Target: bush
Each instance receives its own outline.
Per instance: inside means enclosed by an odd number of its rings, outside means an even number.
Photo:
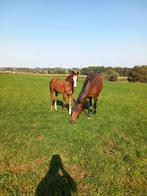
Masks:
[[[109,71],[105,72],[105,79],[111,81],[117,81],[118,79],[119,74],[115,71],[113,70],[107,70]]]
[[[131,69],[128,75],[128,81],[133,82],[147,82],[147,66],[135,66],[135,67]]]

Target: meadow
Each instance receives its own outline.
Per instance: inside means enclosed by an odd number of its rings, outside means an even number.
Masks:
[[[99,98],[97,106],[97,114],[92,116],[90,120],[87,119],[87,114],[82,112],[76,123],[72,125],[69,121],[70,118],[67,111],[63,114],[61,104],[58,105],[58,111],[50,111],[50,105],[48,85],[51,78],[49,76],[17,74],[1,74],[0,77],[0,195],[47,195],[51,196],[68,195],[82,195],[87,196],[110,195],[147,195],[146,188],[146,178],[147,162],[146,143],[147,139],[146,135],[147,127],[147,84],[139,83],[129,83],[126,81],[112,82],[104,81],[104,88]],[[83,79],[78,80],[78,86],[74,93],[75,100],[79,93],[83,83]],[[58,97],[62,102],[62,96]]]

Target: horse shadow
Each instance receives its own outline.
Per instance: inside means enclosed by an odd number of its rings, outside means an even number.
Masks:
[[[57,106],[62,107],[63,107],[63,101],[62,101],[58,99],[57,102]],[[65,107],[67,108],[65,109],[69,109],[69,104],[67,102]],[[75,99],[74,97],[73,99],[73,104],[74,104],[76,100]],[[53,106],[55,104],[55,100],[53,100]]]
[[[88,104],[89,100],[87,99],[85,100],[84,100],[82,108],[84,113],[87,114],[88,114],[88,110],[89,111],[92,113],[93,113],[92,109],[93,108],[89,109],[89,102]]]
[[[82,110],[83,108],[83,113],[84,111],[85,115],[87,115],[87,117],[93,117],[91,116],[96,114],[94,111],[94,105],[92,103],[92,99],[91,101],[91,105],[89,101],[91,100],[87,99],[85,101],[84,99]],[[98,103],[97,106],[98,108]],[[90,105],[89,106],[89,104],[90,104]]]
[[[63,101],[59,100],[57,100],[57,106],[62,107],[63,107]],[[69,109],[69,104],[67,102],[65,107],[67,108],[65,109]],[[53,106],[55,102],[56,101],[53,101]]]
[[[60,155],[53,155],[53,156],[50,162],[49,163],[49,169],[47,173],[38,185],[36,191],[36,196],[71,196],[72,194],[73,193],[77,191],[77,187],[76,184],[72,178],[65,170],[62,163]]]

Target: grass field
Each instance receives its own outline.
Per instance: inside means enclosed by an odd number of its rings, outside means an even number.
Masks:
[[[147,84],[122,82],[105,82],[103,91],[99,98],[97,110],[97,114],[88,121],[87,116],[83,111],[75,125],[70,125],[68,112],[62,114],[62,108],[60,104],[57,111],[50,112],[49,105],[49,98],[48,85],[50,78],[47,76],[39,76],[7,74],[1,74],[0,77],[0,195],[47,195],[51,196],[70,195],[99,196],[97,195],[147,195],[146,188],[146,179],[147,161],[146,157],[147,105]],[[82,79],[78,82],[78,88],[75,90],[74,97],[76,99],[83,83]]]

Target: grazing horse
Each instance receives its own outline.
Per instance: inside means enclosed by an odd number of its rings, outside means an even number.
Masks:
[[[53,78],[50,82],[50,107],[52,111],[53,101],[53,94],[55,91],[55,98],[54,102],[55,106],[55,110],[57,110],[57,105],[58,93],[63,94],[63,111],[65,111],[66,103],[66,98],[68,95],[69,103],[69,115],[71,115],[72,101],[72,96],[74,89],[74,87],[77,87],[77,81],[79,73],[80,72],[74,73],[76,72],[72,72],[72,74],[68,76],[65,80],[62,80],[58,78]]]
[[[84,102],[88,99],[89,99],[88,106],[88,108],[92,107],[92,97],[94,100],[94,114],[96,114],[96,106],[98,98],[99,95],[103,88],[103,81],[101,77],[97,74],[93,73],[90,73],[86,78],[81,91],[78,97],[78,98],[74,104],[74,105],[71,117],[71,122],[75,122],[77,118],[81,112],[83,108]]]

